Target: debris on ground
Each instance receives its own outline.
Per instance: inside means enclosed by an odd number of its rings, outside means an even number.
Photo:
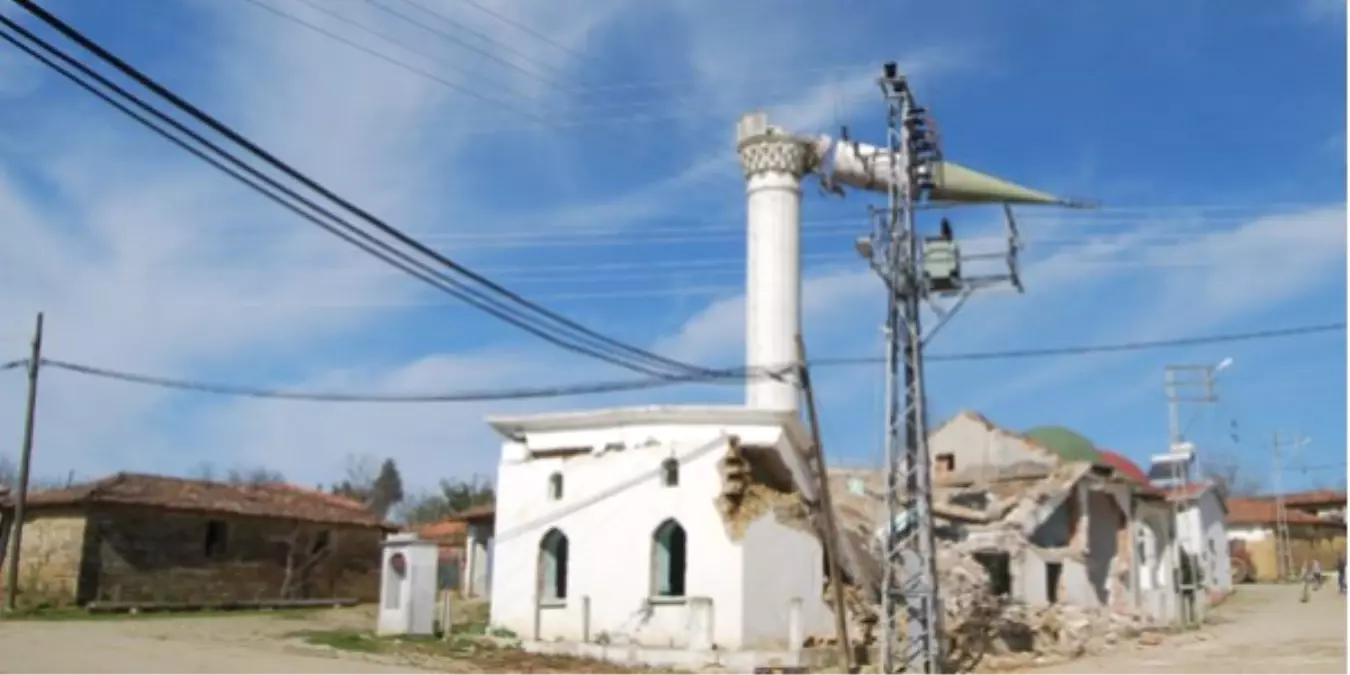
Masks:
[[[1030,543],[1023,524],[1033,510],[1082,476],[1085,468],[1069,465],[1036,475],[1016,476],[1009,492],[980,499],[968,499],[977,489],[950,490],[948,499],[934,500],[940,528],[956,533],[939,537],[937,566],[943,601],[949,672],[966,672],[976,668],[1000,670],[1050,663],[1101,652],[1142,639],[1155,628],[1149,617],[1131,612],[1064,604],[1032,607],[993,595],[988,569],[976,555],[993,550],[1014,555],[1031,547],[1044,559],[1080,559],[1083,553],[1070,547],[1049,550]],[[878,488],[873,475],[846,470],[830,477],[837,500],[841,530],[857,536],[844,538],[853,548],[848,554],[869,564],[849,584],[846,592],[852,638],[867,646],[874,643],[880,618],[881,535],[885,521],[885,507]],[[897,531],[908,524],[897,522]]]

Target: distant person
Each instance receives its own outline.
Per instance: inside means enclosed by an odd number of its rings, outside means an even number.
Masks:
[[[1345,553],[1338,554],[1337,565],[1338,588],[1341,595],[1345,595],[1347,591],[1346,566],[1346,562]]]
[[[1311,563],[1310,575],[1312,579],[1314,590],[1320,590],[1324,580],[1323,571],[1319,560],[1314,559]]]

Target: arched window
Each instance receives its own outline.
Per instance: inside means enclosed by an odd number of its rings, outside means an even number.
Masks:
[[[549,478],[548,492],[550,500],[560,500],[563,496],[563,475],[559,472],[554,472]]]
[[[684,528],[671,518],[665,521],[656,528],[653,537],[653,597],[684,597],[686,590],[685,582],[687,553],[686,548],[686,534]]]
[[[674,487],[679,485],[679,464],[678,460],[672,457],[664,460],[661,465],[661,470],[662,484],[667,487]]]
[[[542,601],[560,601],[566,599],[568,568],[568,538],[558,529],[551,529],[541,538],[539,566],[540,597]]]

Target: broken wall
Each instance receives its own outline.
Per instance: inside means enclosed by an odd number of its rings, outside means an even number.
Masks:
[[[1021,437],[998,428],[980,416],[966,411],[955,416],[930,435],[929,444],[936,479],[940,480],[948,474],[965,474],[987,468],[992,472],[1021,464],[1033,464],[1049,468],[1055,465],[1058,457]]]

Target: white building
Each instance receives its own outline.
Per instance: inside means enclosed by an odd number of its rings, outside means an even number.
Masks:
[[[1177,505],[1177,530],[1182,550],[1198,557],[1204,576],[1203,582],[1208,590],[1229,593],[1232,589],[1232,566],[1229,552],[1225,502],[1218,487],[1209,483],[1201,483],[1170,491],[1167,498]]]
[[[1182,551],[1198,559],[1204,585],[1211,591],[1226,593],[1232,590],[1232,566],[1228,547],[1227,510],[1223,493],[1213,482],[1190,480],[1197,472],[1194,447],[1188,443],[1180,445],[1170,453],[1154,456],[1148,475],[1154,485],[1167,491],[1168,498],[1175,506],[1178,537]]]
[[[723,649],[786,648],[790,632],[823,635],[832,630],[832,615],[822,600],[822,548],[813,534],[779,522],[771,512],[753,514],[743,531],[717,507],[726,491],[722,465],[734,437],[755,472],[770,474],[795,465],[793,457],[807,441],[794,413],[729,407],[653,407],[495,420],[491,424],[507,439],[500,468],[491,621],[529,639],[638,644],[657,647],[696,647],[702,639]],[[784,492],[795,489],[792,473],[774,488]]]

